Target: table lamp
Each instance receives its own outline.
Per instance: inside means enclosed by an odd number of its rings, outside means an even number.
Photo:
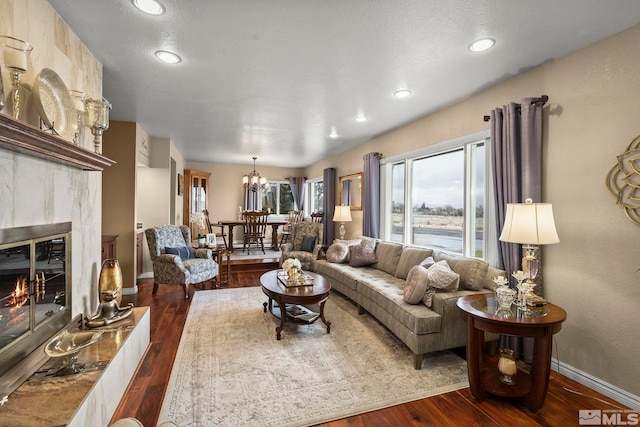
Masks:
[[[340,222],[340,226],[339,231],[341,240],[344,240],[345,232],[344,222],[352,222],[350,206],[348,205],[336,205],[335,208],[333,219],[334,222]]]
[[[538,272],[539,266],[539,262],[535,255],[538,245],[553,244],[559,243],[559,238],[556,229],[553,216],[552,205],[548,203],[532,203],[532,199],[526,199],[525,203],[515,204],[507,204],[507,209],[503,229],[499,239],[501,241],[522,244],[526,252],[522,262],[523,271],[528,277],[527,281],[532,284]]]

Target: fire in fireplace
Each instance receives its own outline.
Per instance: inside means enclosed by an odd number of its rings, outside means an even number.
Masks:
[[[71,320],[70,288],[71,281],[67,273],[70,265],[71,223],[63,223],[5,229],[0,229],[0,377],[4,376],[23,360],[28,355],[43,344]]]

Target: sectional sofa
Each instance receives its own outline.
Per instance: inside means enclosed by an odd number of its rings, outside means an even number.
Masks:
[[[344,248],[340,249],[338,257],[334,254],[337,244],[347,247],[351,257],[362,241],[335,241],[327,250],[327,259],[315,260],[314,271],[331,279],[332,289],[352,300],[357,305],[359,314],[367,312],[378,320],[407,345],[413,353],[414,369],[421,369],[425,353],[466,346],[466,325],[463,313],[456,305],[457,299],[462,296],[479,293],[490,293],[497,287],[492,278],[506,274],[503,270],[492,268],[483,260],[454,255],[442,251],[375,240],[373,263],[361,266],[343,257]],[[430,257],[434,258],[431,262],[444,261],[459,277],[457,289],[449,291],[437,290],[429,302],[431,307],[422,302],[409,304],[405,299],[405,290],[411,269]]]

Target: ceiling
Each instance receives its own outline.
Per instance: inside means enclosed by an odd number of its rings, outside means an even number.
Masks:
[[[187,161],[242,164],[251,164],[253,155],[258,157],[258,166],[305,167],[415,119],[431,113],[511,77],[583,47],[640,22],[640,0],[540,0],[534,1],[490,0],[160,0],[166,12],[156,17],[137,10],[130,0],[48,0],[55,9],[103,65],[103,94],[113,105],[111,119],[137,122],[152,136],[170,138]],[[468,51],[471,42],[482,37],[494,38],[495,46],[484,53]],[[163,64],[154,55],[155,50],[171,50],[183,58],[179,64]],[[392,94],[403,87],[412,91],[410,98],[396,98]],[[353,119],[361,113],[369,119],[361,124]],[[339,137],[328,137],[333,127]]]

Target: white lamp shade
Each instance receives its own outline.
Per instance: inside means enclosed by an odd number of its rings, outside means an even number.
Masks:
[[[523,244],[536,245],[554,244],[560,242],[555,226],[552,208],[552,205],[548,203],[531,203],[528,199],[528,203],[518,204],[507,204],[507,210],[504,225],[499,240],[507,242]]]
[[[338,222],[348,222],[352,221],[351,214],[350,206],[346,205],[339,205],[335,207],[333,221]]]

